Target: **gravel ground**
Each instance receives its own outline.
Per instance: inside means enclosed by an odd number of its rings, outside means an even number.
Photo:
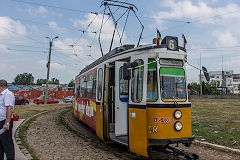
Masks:
[[[32,122],[27,131],[26,136],[27,142],[34,152],[37,157],[44,160],[51,159],[71,159],[76,160],[80,159],[84,160],[97,159],[143,159],[145,158],[129,153],[128,148],[115,143],[106,143],[97,138],[94,132],[89,128],[85,125],[78,121],[73,115],[72,111],[69,111],[69,107],[64,109],[58,110],[47,113],[40,116],[34,121]],[[186,149],[185,147],[181,146],[179,147],[182,149],[199,154],[200,159],[223,160],[235,160],[240,159],[240,156],[218,151],[211,149],[194,145],[192,145],[190,149]],[[172,156],[156,153],[154,153],[154,159],[173,159]],[[65,126],[68,124],[68,127]]]

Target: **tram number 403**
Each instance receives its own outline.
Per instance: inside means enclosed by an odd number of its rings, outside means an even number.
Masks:
[[[158,133],[158,127],[154,126],[149,126],[149,133]]]

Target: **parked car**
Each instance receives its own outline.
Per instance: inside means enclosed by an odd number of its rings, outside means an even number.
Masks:
[[[39,97],[34,99],[33,103],[38,104],[44,104],[44,102],[43,97]],[[56,99],[49,97],[47,100],[47,104],[55,103],[59,103],[60,102]]]
[[[18,95],[15,95],[15,105],[22,105],[29,104],[29,101],[23,97]]]
[[[68,103],[69,102],[73,103],[73,96],[69,96],[65,98],[64,97],[63,102]]]

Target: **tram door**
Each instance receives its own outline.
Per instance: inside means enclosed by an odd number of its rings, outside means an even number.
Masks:
[[[129,147],[132,152],[148,157],[147,149],[148,145],[147,128],[147,118],[146,109],[147,77],[147,70],[148,64],[147,66],[148,61],[146,57],[139,55],[136,57],[131,57],[131,62],[138,66],[137,67],[133,68],[131,73],[131,78],[129,82],[130,83],[129,92],[130,92],[129,97],[129,129]]]
[[[128,80],[124,80],[123,77],[123,64],[127,62],[116,61],[115,64],[115,136],[127,136],[128,134],[128,112]]]

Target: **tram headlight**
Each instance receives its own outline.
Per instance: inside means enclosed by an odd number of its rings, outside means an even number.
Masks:
[[[182,116],[182,112],[179,110],[175,110],[174,112],[174,116],[176,119],[180,119]]]
[[[177,121],[174,125],[174,128],[177,130],[175,131],[180,131],[181,130],[183,126],[181,122]]]

